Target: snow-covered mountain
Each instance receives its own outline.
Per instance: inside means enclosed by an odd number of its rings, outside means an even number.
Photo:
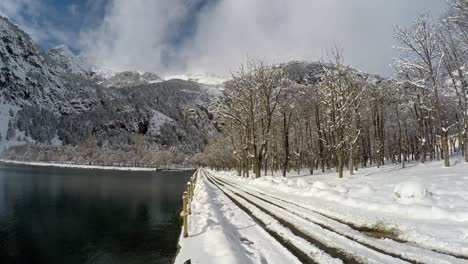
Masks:
[[[34,127],[36,122],[41,122],[45,119],[57,119],[60,115],[77,113],[85,107],[93,104],[96,100],[96,92],[92,84],[81,80],[73,80],[72,76],[64,78],[67,69],[45,53],[41,51],[26,33],[15,25],[4,18],[0,16],[0,100],[1,104],[0,123],[0,146],[8,146],[18,144],[25,141],[39,141],[43,138],[47,138],[51,143],[57,133],[48,129],[45,120],[43,129],[38,129],[40,135],[50,135],[46,137],[30,133],[27,131],[18,127]],[[30,116],[27,124],[18,118],[25,109],[35,109],[40,110],[44,109],[51,114],[42,116],[40,111],[35,112],[38,117]]]
[[[46,144],[80,144],[95,136],[99,144],[119,145],[130,144],[132,135],[139,134],[144,135],[147,142],[161,146],[174,147],[188,151],[201,151],[206,144],[209,138],[217,134],[216,124],[210,111],[210,105],[214,99],[213,95],[206,92],[202,85],[190,81],[176,80],[164,81],[155,74],[136,72],[123,72],[110,75],[93,74],[87,63],[63,45],[44,52],[37,47],[28,34],[6,19],[0,18],[0,148],[31,142]]]
[[[106,87],[113,87],[117,88],[138,86],[140,85],[156,83],[164,80],[155,73],[139,71],[130,71],[116,72],[108,70],[97,69],[93,69],[92,75],[92,79],[97,83]]]
[[[324,68],[331,67],[329,64],[316,62],[298,61],[290,61],[290,62],[279,64],[278,66],[283,68],[287,74],[289,79],[295,82],[302,84],[314,84],[320,82],[325,72]],[[383,78],[377,75],[370,74],[353,69],[354,74],[362,76],[365,76],[368,81],[374,83],[384,80]]]
[[[4,18],[0,18],[0,53],[1,57],[0,66],[0,84],[2,88],[2,93],[1,95],[6,102],[15,102],[19,104],[55,104],[48,95],[52,93],[58,96],[63,96],[60,89],[63,85],[63,80],[59,77],[60,73],[54,66],[50,64],[47,56],[41,52],[27,34]]]

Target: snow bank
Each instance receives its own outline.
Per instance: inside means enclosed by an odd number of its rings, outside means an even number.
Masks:
[[[10,160],[0,159],[0,162],[3,163],[32,166],[49,167],[71,168],[86,169],[91,169],[108,170],[131,171],[155,171],[159,169],[157,168],[139,167],[130,167],[108,166],[85,165],[71,164],[52,163],[42,162],[27,162]],[[193,168],[189,169],[182,168],[184,169],[174,169],[177,170],[193,170]]]

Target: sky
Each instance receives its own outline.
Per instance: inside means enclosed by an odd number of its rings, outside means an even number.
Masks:
[[[419,13],[429,11],[434,18],[441,17],[447,5],[446,0],[80,0],[0,0],[0,13],[24,28],[43,49],[48,49],[56,45],[65,44],[74,52],[86,58],[96,66],[112,70],[136,70],[151,71],[164,75],[188,73],[215,74],[225,76],[236,69],[248,59],[260,59],[272,64],[294,60],[317,61],[325,57],[328,50],[337,45],[343,50],[345,62],[358,69],[388,77],[394,73],[391,65],[396,54],[393,32],[395,25],[408,26]]]

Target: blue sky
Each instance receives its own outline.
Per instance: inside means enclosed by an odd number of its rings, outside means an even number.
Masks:
[[[25,28],[44,49],[48,49],[59,44],[67,44],[74,52],[79,52],[79,47],[78,43],[80,32],[85,28],[91,28],[99,25],[104,17],[105,11],[110,2],[109,0],[10,0],[3,0],[0,4],[0,12],[14,22]]]
[[[104,16],[106,6],[110,3],[108,0],[89,1],[71,0],[37,0],[41,2],[42,7],[40,15],[36,18],[37,23],[46,26],[51,25],[61,31],[70,33],[70,39],[66,39],[70,43],[66,43],[76,50],[80,48],[75,44],[78,39],[80,33],[83,28],[87,28],[97,26],[101,23]],[[43,39],[40,44],[46,49],[59,44],[62,44],[63,39],[52,38],[47,39]]]
[[[26,31],[31,31],[37,41],[42,48],[47,49],[51,48],[57,45],[65,44],[76,53],[80,53],[80,34],[85,31],[98,27],[103,23],[106,13],[112,6],[112,0],[5,0],[1,0],[5,3],[0,3],[0,12],[19,25],[27,27]],[[216,2],[216,0],[208,0],[194,1],[186,0],[191,10],[182,20],[177,21],[177,34],[169,35],[167,41],[175,46],[180,45],[194,33],[197,17],[200,13],[202,9]],[[16,6],[19,8],[13,8],[8,6]],[[51,32],[44,30],[48,28]]]
[[[410,26],[414,17],[425,10],[429,10],[435,20],[442,15],[447,5],[445,0],[80,0],[0,0],[0,12],[22,27],[45,49],[65,43],[71,50],[84,56],[97,66],[114,70],[146,70],[168,75],[185,72],[227,75],[248,57],[262,59],[270,63],[298,60],[316,61],[321,59],[330,47],[337,45],[344,49],[345,62],[361,70],[390,77],[394,71],[391,65],[396,54],[393,36],[394,25]]]

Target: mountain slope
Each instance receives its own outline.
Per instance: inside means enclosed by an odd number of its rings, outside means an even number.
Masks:
[[[91,74],[91,66],[87,63],[82,58],[75,56],[65,45],[61,45],[51,49],[47,51],[47,56],[54,61],[52,63],[56,63],[59,69],[63,69],[64,73],[80,75],[86,78],[89,78]]]
[[[65,47],[60,46],[45,53],[40,50],[26,33],[4,18],[0,18],[0,90],[1,96],[0,103],[0,146],[4,148],[14,145],[29,143],[38,143],[47,145],[82,144],[92,137],[96,138],[98,145],[107,146],[132,144],[132,135],[143,135],[147,144],[155,144],[161,148],[175,148],[187,151],[201,151],[209,138],[217,133],[216,125],[208,109],[215,96],[207,94],[202,86],[194,82],[177,80],[162,81],[156,74],[127,72],[117,74],[101,83],[92,74],[87,64],[77,57]]]

